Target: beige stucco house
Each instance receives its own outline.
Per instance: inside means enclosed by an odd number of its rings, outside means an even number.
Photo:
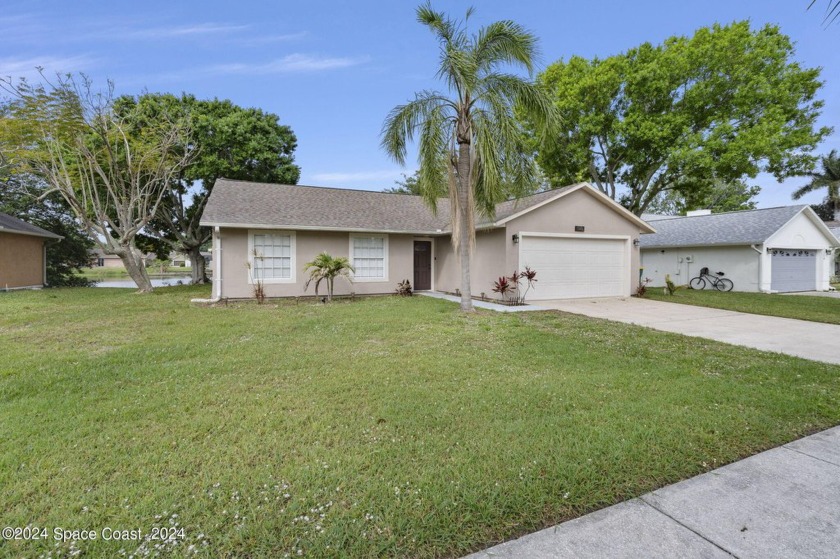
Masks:
[[[451,243],[448,200],[441,200],[435,213],[418,196],[332,188],[255,183],[220,179],[215,183],[200,223],[213,228],[213,298],[252,298],[255,281],[261,281],[268,297],[305,296],[305,264],[321,252],[348,257],[355,269],[352,286],[338,279],[336,293],[376,294],[393,293],[398,282],[408,279],[416,290],[456,291],[460,284],[459,263]],[[471,270],[473,294],[492,296],[493,281],[527,266],[537,271],[537,284],[528,299],[541,299],[630,295],[636,286],[640,263],[639,236],[655,229],[588,184],[582,183],[498,204],[494,217],[477,217],[476,243]]]
[[[60,236],[6,214],[0,212],[0,289],[6,290],[15,289],[38,288],[43,287],[46,283],[46,242],[50,240],[61,240]]]

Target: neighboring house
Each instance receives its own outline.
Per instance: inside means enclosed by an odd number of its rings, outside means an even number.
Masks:
[[[337,280],[336,293],[378,294],[394,292],[397,283],[408,278],[416,290],[457,291],[460,285],[460,265],[451,243],[448,199],[440,201],[435,214],[419,196],[330,188],[254,183],[219,179],[215,184],[204,211],[201,225],[213,227],[213,296],[217,298],[251,298],[255,281],[262,281],[267,297],[303,296],[307,276],[303,265],[322,251],[349,258],[355,269],[353,285]],[[640,234],[654,232],[652,227],[588,184],[583,183],[499,204],[493,217],[477,217],[476,242],[471,270],[472,295],[494,297],[493,281],[528,266],[537,271],[537,285],[528,298],[538,299],[631,295],[638,279]]]
[[[46,285],[46,242],[52,240],[60,240],[62,237],[6,214],[0,212],[0,289],[40,288]]]
[[[713,273],[721,271],[734,282],[734,290],[750,292],[787,292],[828,290],[834,262],[833,251],[840,243],[808,205],[773,208],[682,217],[655,216],[649,220],[658,232],[641,237],[641,258],[645,276],[652,279],[654,285],[664,285],[666,273],[678,284],[686,284],[706,266]]]
[[[125,269],[124,263],[120,257],[112,254],[106,254],[101,248],[97,247],[90,251],[91,263],[91,267],[96,268],[116,268]],[[145,254],[144,262],[146,266],[152,265],[156,258],[153,253]]]
[[[191,259],[184,253],[176,251],[169,252],[170,265],[174,267],[182,267],[191,268]],[[204,258],[206,263],[210,263],[212,259],[212,253],[208,251],[201,251],[200,254]]]

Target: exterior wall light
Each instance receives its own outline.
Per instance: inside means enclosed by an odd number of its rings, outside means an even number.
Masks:
[[[513,244],[518,244],[520,239],[519,236],[519,234],[513,234],[512,236],[512,240]]]
[[[635,247],[639,247],[640,245],[640,241],[638,238],[633,240],[633,246]]]

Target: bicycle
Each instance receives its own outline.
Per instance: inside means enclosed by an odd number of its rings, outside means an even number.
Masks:
[[[708,268],[705,267],[700,270],[700,275],[690,280],[689,285],[690,289],[700,290],[705,289],[707,282],[711,284],[712,287],[722,292],[727,292],[732,290],[734,286],[733,282],[727,278],[724,278],[724,272],[718,272],[714,275],[710,273]]]

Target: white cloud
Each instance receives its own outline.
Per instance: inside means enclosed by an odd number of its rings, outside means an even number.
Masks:
[[[405,170],[379,170],[377,171],[348,172],[317,173],[311,176],[314,181],[326,183],[341,183],[371,181],[394,180],[400,179]]]
[[[197,37],[209,35],[229,34],[236,33],[247,30],[250,27],[246,25],[233,25],[210,23],[197,23],[188,25],[155,27],[132,29],[110,30],[102,33],[115,38],[130,39],[159,39],[189,37]]]
[[[307,36],[307,31],[302,31],[302,32],[274,35],[257,36],[239,40],[238,42],[247,46],[254,46],[293,41],[300,40]]]
[[[65,57],[42,56],[22,57],[12,57],[0,58],[0,76],[9,76],[14,79],[24,77],[30,80],[36,80],[40,78],[37,68],[43,68],[44,75],[49,78],[56,74],[73,73],[88,69],[96,63],[95,59],[84,55]]]
[[[315,72],[345,68],[358,65],[368,61],[367,57],[325,57],[296,53],[272,61],[261,63],[236,63],[215,65],[203,69],[200,73],[209,74],[232,74],[259,75]]]

